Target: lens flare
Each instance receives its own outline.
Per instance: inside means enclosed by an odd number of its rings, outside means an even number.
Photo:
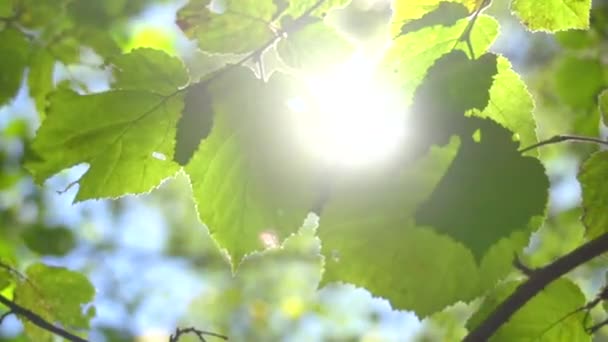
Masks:
[[[355,168],[374,164],[385,160],[395,153],[405,137],[405,111],[395,91],[377,81],[375,77],[376,62],[356,53],[352,58],[331,73],[307,78],[307,83],[311,98],[307,100],[303,98],[293,98],[287,103],[294,116],[294,126],[301,145],[308,153],[330,166]]]

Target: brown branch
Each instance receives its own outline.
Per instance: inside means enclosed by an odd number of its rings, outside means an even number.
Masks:
[[[603,140],[598,138],[584,136],[570,135],[557,135],[545,140],[541,141],[537,143],[522,149],[518,152],[522,153],[544,146],[568,141],[582,143],[593,143],[608,146],[608,141]]]
[[[535,270],[527,280],[518,286],[514,292],[505,300],[479,325],[470,332],[463,340],[463,342],[473,342],[486,341],[504,324],[509,320],[511,316],[531,299],[546,287],[550,283],[556,280],[576,267],[608,251],[608,232],[595,239],[590,241],[558,259],[546,266]]]
[[[32,323],[40,328],[48,331],[69,341],[74,342],[88,342],[88,340],[84,339],[69,332],[60,327],[53,324],[49,322],[37,314],[19,305],[0,294],[0,303],[8,307],[10,311],[2,316],[4,317],[8,314],[14,314],[21,317],[25,318]]]

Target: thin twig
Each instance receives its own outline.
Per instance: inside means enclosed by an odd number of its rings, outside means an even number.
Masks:
[[[37,314],[19,305],[0,294],[0,303],[8,307],[10,311],[8,312],[22,317],[28,320],[33,324],[37,326],[69,341],[74,342],[88,342],[88,340],[82,338],[69,332],[64,329],[49,322]]]
[[[537,143],[522,149],[518,152],[522,153],[547,145],[570,141],[570,142],[587,143],[593,143],[608,146],[608,141],[603,140],[599,138],[590,137],[586,136],[568,135],[556,135],[548,139],[541,141]]]
[[[225,340],[229,340],[227,336],[219,334],[198,329],[194,327],[182,328],[177,327],[174,334],[170,335],[169,342],[178,342],[181,336],[189,333],[194,334],[198,337],[201,342],[206,342],[205,336],[210,336],[218,338]]]
[[[604,233],[595,239],[588,242],[544,267],[535,270],[527,280],[518,286],[514,292],[505,300],[497,306],[493,312],[480,324],[471,331],[463,340],[463,342],[473,342],[486,341],[504,324],[511,318],[511,316],[548,285],[576,267],[608,251],[608,233]]]

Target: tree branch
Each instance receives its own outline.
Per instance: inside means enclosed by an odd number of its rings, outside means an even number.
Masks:
[[[73,342],[88,342],[88,340],[84,339],[69,332],[47,321],[42,317],[26,308],[19,305],[0,294],[0,303],[8,307],[10,311],[8,312],[25,318],[29,321],[35,325],[56,335],[62,337],[67,340]],[[3,314],[3,318],[6,317],[7,314]]]
[[[525,282],[519,285],[513,293],[505,300],[478,326],[471,331],[463,340],[463,342],[473,342],[486,341],[504,324],[509,320],[511,316],[550,283],[567,273],[571,270],[603,253],[608,251],[608,232],[595,239],[590,241],[558,259],[546,266],[535,270]]]
[[[206,342],[205,336],[211,336],[225,340],[229,340],[227,336],[211,332],[201,330],[194,327],[182,328],[177,327],[175,333],[170,336],[169,342],[178,342],[182,335],[190,333],[194,334],[198,337],[201,342]]]
[[[568,135],[557,135],[545,140],[541,141],[537,143],[522,149],[518,152],[523,153],[529,151],[542,146],[564,142],[569,141],[573,142],[586,143],[594,143],[606,146],[608,146],[608,141],[603,140],[598,138],[584,136]]]

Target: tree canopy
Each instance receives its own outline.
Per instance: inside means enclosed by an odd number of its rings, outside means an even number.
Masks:
[[[541,31],[560,49],[549,63],[539,56],[535,73],[524,81],[513,57],[493,50],[502,37],[499,11],[490,0],[405,0],[383,1],[316,0],[189,0],[178,6],[173,22],[190,46],[188,52],[151,41],[134,41],[128,36],[130,20],[161,0],[0,0],[0,105],[10,114],[25,95],[36,108],[36,116],[26,121],[0,118],[4,148],[0,160],[0,192],[8,193],[30,178],[41,188],[49,187],[49,180],[82,166],[83,173],[59,191],[77,203],[108,198],[112,204],[127,196],[161,192],[163,184],[175,179],[188,180],[179,192],[207,230],[213,247],[226,261],[231,280],[253,285],[252,274],[281,261],[304,260],[305,264],[289,264],[272,277],[308,275],[299,288],[311,298],[334,284],[350,284],[389,301],[392,309],[412,312],[420,319],[434,320],[460,304],[468,306],[459,331],[440,339],[474,341],[590,341],[601,328],[605,292],[567,273],[608,251],[608,156],[601,133],[608,110],[604,45],[608,36],[607,5],[600,2],[592,9],[590,0],[511,0],[510,9],[529,32]],[[78,245],[72,229],[61,226],[50,229],[42,214],[23,228],[20,204],[0,206],[0,303],[6,313],[22,321],[24,336],[32,341],[50,341],[56,335],[72,341],[86,341],[95,312],[95,287],[86,271],[49,261],[48,256],[63,256]],[[555,181],[547,169],[567,152],[581,161],[577,176],[582,193],[580,206],[557,212],[552,204]],[[176,341],[189,334],[204,339],[256,340],[227,331],[212,331],[203,325],[177,329],[169,341]],[[87,66],[100,74],[102,87],[77,75],[73,66]],[[42,209],[47,205],[38,187],[31,195]],[[563,233],[564,240],[552,251],[544,245]],[[20,149],[11,155],[8,145],[19,140]],[[587,280],[604,272],[597,266]],[[560,234],[560,226],[579,227]],[[224,294],[225,302],[240,300]],[[159,197],[169,207],[172,198]]]

